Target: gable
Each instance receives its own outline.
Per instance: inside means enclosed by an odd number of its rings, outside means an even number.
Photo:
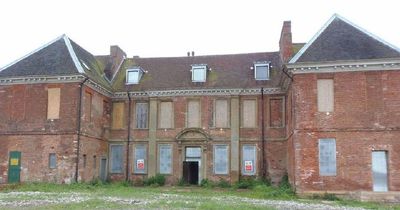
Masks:
[[[320,31],[293,57],[290,63],[305,62],[343,61],[348,60],[373,59],[391,58],[400,57],[400,51],[395,47],[346,20],[338,15],[334,15]]]

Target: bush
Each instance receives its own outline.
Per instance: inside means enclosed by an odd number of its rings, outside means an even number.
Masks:
[[[336,201],[341,200],[334,194],[333,194],[325,192],[325,193],[321,195],[322,194],[314,194],[312,195],[312,199],[325,200],[332,201]]]
[[[103,184],[103,183],[99,178],[96,178],[92,179],[89,183],[89,185],[96,186],[102,186]]]
[[[160,174],[156,174],[156,176],[153,176],[145,180],[144,181],[144,185],[149,186],[164,186],[165,184],[166,179],[164,175]]]
[[[200,185],[201,187],[210,188],[214,187],[214,183],[210,180],[206,179],[202,179],[200,183]]]
[[[271,186],[269,179],[263,178],[258,178],[256,179],[252,177],[241,177],[239,181],[235,183],[234,188],[239,189],[252,189],[256,187],[257,186]]]
[[[216,184],[217,187],[223,188],[227,188],[231,187],[230,183],[223,179],[220,179]]]

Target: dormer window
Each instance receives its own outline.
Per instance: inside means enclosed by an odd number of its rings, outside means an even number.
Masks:
[[[270,62],[257,62],[255,63],[254,64],[254,69],[255,79],[258,80],[269,80],[269,74],[270,66]]]
[[[191,68],[192,76],[192,82],[206,82],[207,72],[207,65],[205,64],[195,64],[197,65],[192,65],[192,70]]]
[[[138,68],[127,69],[126,74],[126,84],[139,84],[139,82],[142,76],[143,72],[143,71],[140,67],[136,67]]]

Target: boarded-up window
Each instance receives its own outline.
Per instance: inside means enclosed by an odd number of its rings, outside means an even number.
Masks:
[[[112,145],[110,146],[111,154],[111,173],[121,173],[123,168],[123,146],[121,145]]]
[[[214,173],[217,174],[228,174],[229,163],[228,162],[228,146],[226,145],[214,145]]]
[[[247,128],[252,128],[256,127],[256,100],[243,100],[242,105],[242,127]]]
[[[162,174],[171,174],[172,172],[172,146],[170,145],[159,145],[159,173]]]
[[[187,127],[200,127],[201,116],[200,113],[200,101],[194,100],[188,102],[187,119]]]
[[[243,145],[242,150],[242,174],[245,175],[255,175],[256,173],[256,146],[254,145]]]
[[[173,128],[173,106],[172,102],[162,102],[160,103],[159,128]]]
[[[92,94],[88,92],[85,92],[84,107],[84,120],[88,122],[92,121],[91,120],[92,112]]]
[[[228,101],[226,100],[221,100],[219,99],[215,101],[215,108],[214,119],[215,127],[220,128],[225,128],[229,127],[229,123],[228,106]]]
[[[283,107],[283,99],[281,98],[272,98],[274,99],[270,99],[270,127],[283,127],[283,118],[284,120],[283,112],[284,114]]]
[[[136,103],[136,116],[135,114],[136,120],[136,128],[144,129],[147,128],[148,124],[148,103]]]
[[[134,169],[134,173],[141,174],[145,174],[147,169],[147,161],[146,146],[144,145],[137,145],[135,146],[135,150],[134,165],[135,163]]]
[[[318,95],[317,93],[318,100],[318,111],[321,112],[332,112],[334,109],[334,84],[333,79],[318,79],[317,82],[317,89]]]
[[[113,103],[112,124],[112,128],[115,129],[122,129],[124,125],[124,103],[122,102],[115,102],[117,103]]]
[[[47,115],[47,119],[59,119],[60,105],[60,88],[49,88],[48,91],[48,98]]]
[[[54,153],[50,153],[49,156],[49,168],[52,169],[56,168],[56,154]]]
[[[321,176],[332,176],[336,175],[336,143],[335,139],[319,139],[319,171]]]

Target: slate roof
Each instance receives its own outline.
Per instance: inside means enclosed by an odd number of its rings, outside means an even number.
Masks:
[[[368,32],[336,14],[335,14],[313,38],[310,42],[305,45],[293,58],[289,63],[306,62],[313,62],[336,61],[348,60],[371,59],[394,58],[400,56],[399,50],[395,47]]]
[[[113,81],[113,87],[115,91],[125,91],[160,90],[199,89],[232,88],[247,88],[270,87],[278,87],[282,73],[279,52],[269,52],[267,53],[256,53],[240,54],[220,55],[198,56],[177,57],[155,58],[132,58],[126,59]],[[270,80],[264,81],[256,81],[254,77],[253,63],[259,61],[270,61],[272,66],[270,73]],[[207,77],[206,82],[192,82],[191,77],[191,64],[206,64],[211,71],[207,71]],[[126,70],[134,66],[139,66],[146,71],[138,84],[132,85],[125,85],[126,79]]]
[[[16,61],[0,69],[0,77],[18,77],[41,76],[73,75],[82,74],[86,75],[93,80],[109,88],[110,84],[102,77],[104,68],[101,63],[97,61],[95,57],[70,39],[65,34]]]

